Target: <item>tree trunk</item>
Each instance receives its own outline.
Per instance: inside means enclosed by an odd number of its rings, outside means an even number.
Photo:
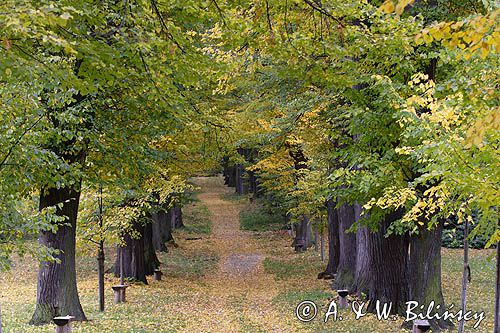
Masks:
[[[464,237],[463,244],[464,248],[463,271],[462,281],[461,304],[461,309],[463,313],[466,313],[467,295],[468,280],[470,272],[469,261],[469,247],[468,243],[469,229],[469,225],[468,220],[466,217],[464,220]],[[462,319],[459,323],[458,333],[464,333],[465,320]]]
[[[298,252],[302,252],[306,250],[307,250],[308,244],[309,243],[308,238],[309,238],[308,231],[309,230],[308,225],[309,220],[308,219],[305,215],[303,215],[301,220],[299,223],[295,224],[296,233],[294,243],[295,251]]]
[[[260,195],[261,194],[259,190],[257,177],[253,171],[248,171],[249,179],[249,192],[253,193],[253,197],[257,199]]]
[[[320,235],[320,247],[321,261],[323,262],[325,258],[324,253],[325,255],[324,250],[324,235],[323,231]]]
[[[60,315],[71,315],[78,321],[86,320],[79,298],[76,281],[75,248],[76,225],[80,194],[79,190],[63,187],[61,188],[50,188],[42,191],[40,197],[40,210],[45,208],[62,204],[62,208],[57,208],[56,212],[57,216],[65,217],[66,221],[60,222],[56,232],[46,231],[41,232],[39,239],[40,245],[61,251],[55,256],[61,262],[43,262],[40,267],[38,276],[36,308],[30,323],[36,325],[45,324],[51,322],[53,317]]]
[[[176,204],[173,208],[175,216],[175,228],[183,228],[184,226],[183,221],[182,210],[181,206],[177,205]]]
[[[357,292],[359,296],[362,293],[368,294],[370,277],[369,274],[370,261],[370,257],[368,253],[368,243],[369,231],[367,227],[359,226],[356,235],[356,256],[357,254],[356,262],[355,279],[353,287],[353,292]],[[354,206],[354,209],[356,221],[359,221],[361,214],[362,208],[357,202]]]
[[[105,298],[104,291],[105,287],[104,285],[105,275],[104,271],[105,269],[104,264],[105,260],[104,247],[102,240],[99,245],[98,256],[97,254],[98,268],[98,286],[99,292],[98,296],[99,302],[99,311],[103,312],[105,309]]]
[[[224,157],[222,161],[223,171],[224,184],[229,186],[230,172],[231,174],[229,163],[229,157]]]
[[[410,245],[408,271],[409,281],[409,299],[417,302],[421,305],[424,305],[424,309],[428,308],[430,302],[434,301],[434,313],[444,314],[445,304],[441,284],[441,244],[443,224],[441,221],[436,227],[429,231],[425,227],[420,229],[419,234],[410,238]],[[446,329],[452,327],[451,322],[440,320],[429,320],[433,331],[438,331],[441,329]],[[418,313],[419,308],[412,311]],[[438,304],[441,308],[436,311]]]
[[[155,251],[168,252],[168,249],[165,243],[173,239],[171,231],[171,216],[170,211],[166,212],[164,209],[160,209],[160,210],[151,214],[152,222],[152,234],[153,240],[152,240]]]
[[[244,177],[245,171],[243,165],[239,164],[234,168],[236,169],[235,182],[236,188],[235,190],[237,194],[241,195],[247,193],[247,189],[246,182]]]
[[[354,205],[342,204],[339,208],[338,212],[339,226],[340,254],[336,277],[333,284],[333,288],[338,290],[341,289],[346,289],[351,291],[353,287],[355,277],[356,265],[356,233],[346,231],[353,226],[356,220],[355,218]]]
[[[308,223],[307,225],[306,242],[306,249],[310,248],[314,243],[314,235],[312,225],[312,223]]]
[[[144,227],[140,222],[136,222],[133,227],[135,233],[140,236],[137,238],[132,238],[130,234],[126,233],[123,237],[124,237],[125,246],[121,247],[118,247],[117,255],[115,263],[115,277],[120,277],[120,256],[123,255],[123,277],[142,282],[147,284],[146,273],[144,250]]]
[[[391,223],[402,216],[402,212],[397,212],[387,215],[380,224],[377,232],[369,234],[368,249],[368,254],[370,258],[370,267],[369,271],[370,277],[368,312],[375,312],[377,300],[381,302],[381,308],[385,304],[392,304],[390,313],[404,315],[406,308],[405,303],[409,300],[408,289],[407,265],[408,257],[408,241],[406,236],[392,235],[388,237],[385,236],[388,228]]]
[[[338,220],[338,211],[335,207],[335,202],[331,199],[326,202],[327,210],[327,216],[328,238],[329,249],[328,253],[329,257],[327,266],[324,272],[320,273],[318,276],[318,278],[332,279],[337,272],[339,262],[340,252],[339,227]]]
[[[144,227],[144,255],[145,275],[153,275],[155,269],[159,268],[160,262],[156,254],[153,243],[153,232],[152,223],[148,221]]]
[[[314,248],[316,252],[319,250],[319,232],[317,222],[314,227]]]
[[[235,166],[228,166],[226,169],[226,178],[225,182],[228,187],[235,187],[236,185],[236,181],[235,175],[236,177],[236,171]]]

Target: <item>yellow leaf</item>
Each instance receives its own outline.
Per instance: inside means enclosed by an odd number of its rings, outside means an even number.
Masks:
[[[483,42],[481,48],[481,53],[480,55],[482,59],[484,59],[488,56],[489,52],[489,48],[488,44]]]
[[[428,44],[429,44],[433,41],[433,37],[429,34],[425,34],[423,37],[424,41]]]
[[[389,14],[393,12],[394,12],[395,8],[394,3],[390,0],[386,0],[380,7],[379,9],[385,13]]]
[[[433,38],[436,40],[440,40],[442,39],[444,34],[442,30],[440,29],[438,29],[432,33]]]

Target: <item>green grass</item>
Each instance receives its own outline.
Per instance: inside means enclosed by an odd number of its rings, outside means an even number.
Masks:
[[[171,290],[167,285],[173,283],[172,279],[165,281],[155,282],[149,277],[149,285],[133,285],[127,289],[127,303],[119,305],[112,304],[113,294],[111,287],[119,281],[110,274],[106,274],[105,285],[106,311],[102,313],[98,311],[97,288],[97,278],[94,272],[95,262],[87,257],[79,257],[77,259],[78,286],[81,303],[89,320],[88,322],[74,324],[73,332],[95,333],[102,332],[177,332],[185,326],[183,316],[169,309],[176,304],[181,304],[186,298],[193,297],[195,293],[187,288],[175,291]],[[56,327],[52,324],[41,326],[32,326],[28,324],[35,307],[36,291],[36,275],[38,264],[32,258],[27,257],[23,260],[16,259],[18,265],[9,272],[0,274],[0,289],[1,295],[0,302],[2,309],[3,333],[54,332]],[[190,261],[186,261],[176,267],[177,275],[193,276]],[[196,272],[207,271],[206,266],[197,265]],[[169,319],[163,319],[165,313],[169,313]],[[112,259],[111,254],[114,250],[109,248],[110,261]]]
[[[249,199],[252,194],[246,194],[240,195],[234,192],[229,192],[231,193],[224,193],[220,195],[220,198],[223,200],[232,202],[237,203],[245,203],[249,202]]]
[[[279,280],[284,280],[296,277],[302,275],[309,275],[313,274],[312,276],[316,275],[321,269],[317,264],[317,260],[313,261],[310,257],[309,253],[305,254],[301,254],[297,255],[297,260],[289,261],[291,260],[284,260],[276,258],[265,258],[263,262],[264,270],[268,273],[275,275],[275,278]]]
[[[212,230],[212,223],[210,219],[211,215],[207,207],[197,203],[196,205],[192,205],[185,209],[183,217],[185,227],[182,231],[188,234],[194,234],[207,235],[211,234]]]
[[[321,262],[317,254],[310,250],[304,253],[294,254],[292,249],[288,245],[288,239],[280,244],[276,244],[275,249],[263,262],[264,268],[266,272],[274,275],[275,279],[282,283],[283,288],[273,299],[275,306],[285,313],[291,313],[301,301],[310,300],[316,303],[320,312],[324,314],[330,301],[337,296],[329,287],[330,281],[316,280],[316,274],[324,269],[326,262]],[[466,332],[493,332],[495,276],[496,263],[492,258],[492,250],[470,250],[470,264],[472,272],[472,281],[468,286],[467,309],[474,312],[485,311],[485,319],[477,330],[472,329],[475,319],[466,324]],[[453,303],[456,311],[460,306],[460,296],[463,265],[463,250],[442,248],[442,284],[445,301],[448,306]],[[323,323],[320,318],[304,325],[304,331],[319,332],[328,332],[333,330],[340,332],[400,332],[389,322],[374,320],[367,317],[355,322],[350,314],[346,313],[344,322]],[[264,239],[263,244],[268,243],[268,239]],[[456,332],[455,328],[448,332]]]
[[[159,258],[162,263],[164,263],[165,269],[164,273],[167,279],[170,277],[195,280],[203,276],[216,268],[219,259],[217,255],[211,252],[207,249],[201,249],[194,252],[185,253],[174,248],[167,253],[162,253]]]
[[[248,209],[241,211],[240,216],[240,226],[241,230],[262,232],[269,231],[276,231],[282,229],[284,226],[284,221],[281,215],[274,215],[267,212],[261,207],[257,205],[251,205]]]
[[[320,289],[312,289],[308,290],[289,290],[280,293],[272,300],[277,303],[283,302],[281,303],[287,303],[292,305],[296,305],[305,300],[309,300],[322,301],[332,298],[333,294],[332,292],[328,292],[324,290]]]

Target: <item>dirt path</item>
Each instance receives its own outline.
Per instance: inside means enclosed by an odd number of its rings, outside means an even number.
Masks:
[[[219,258],[219,266],[214,273],[204,278],[206,283],[205,290],[214,307],[210,309],[203,309],[205,318],[210,318],[210,328],[203,322],[193,322],[185,330],[191,332],[293,332],[297,330],[282,319],[282,314],[272,305],[272,300],[279,290],[279,286],[273,276],[264,272],[262,264],[264,257],[257,240],[253,238],[251,233],[239,230],[239,214],[244,205],[230,201],[222,200],[221,196],[234,190],[223,186],[221,178],[197,178],[197,184],[202,187],[202,192],[198,197],[201,201],[210,211],[213,227],[210,239]]]

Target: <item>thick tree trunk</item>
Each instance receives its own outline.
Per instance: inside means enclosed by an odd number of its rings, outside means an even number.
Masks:
[[[234,168],[236,169],[235,182],[235,190],[237,194],[241,195],[247,193],[248,188],[247,187],[246,181],[244,175],[245,175],[245,171],[243,165],[239,164]]]
[[[145,275],[153,275],[155,269],[159,268],[160,262],[157,256],[153,243],[153,232],[152,223],[148,222],[144,227],[144,255]]]
[[[331,199],[326,202],[327,210],[328,243],[329,245],[328,253],[329,257],[327,266],[324,272],[320,273],[318,276],[318,278],[332,279],[337,272],[338,264],[339,264],[340,252],[339,228],[338,217],[338,211],[335,207],[335,202]]]
[[[227,185],[229,185],[229,173],[230,175],[229,166],[229,159],[228,157],[224,157],[221,164],[223,168],[222,172],[224,180],[224,184]]]
[[[75,250],[76,223],[80,196],[80,191],[64,187],[59,189],[53,188],[43,190],[40,196],[40,210],[45,208],[62,204],[62,208],[57,208],[56,212],[58,216],[65,217],[66,221],[60,222],[56,232],[44,231],[40,234],[39,241],[40,245],[61,251],[55,256],[61,262],[43,262],[40,267],[38,276],[36,308],[30,323],[36,325],[45,324],[51,322],[53,317],[60,315],[69,315],[74,316],[76,320],[81,321],[86,320],[78,295],[76,279]]]
[[[298,252],[302,252],[307,250],[309,243],[308,239],[309,237],[309,228],[308,224],[309,220],[306,216],[303,215],[300,222],[296,224],[295,223],[295,227],[296,233],[294,243],[295,251]]]
[[[408,266],[409,284],[409,299],[417,302],[421,305],[424,305],[424,309],[427,309],[430,303],[434,302],[434,313],[442,314],[445,309],[445,304],[441,286],[441,244],[443,223],[441,222],[433,230],[427,230],[427,228],[421,228],[418,235],[412,236],[410,240],[409,262]],[[435,331],[451,327],[451,322],[447,322],[443,320],[430,320],[431,327]],[[412,312],[418,313],[420,309],[416,309]],[[439,304],[440,310],[435,309]]]
[[[225,170],[226,170],[225,184],[230,187],[235,187],[236,185],[236,170],[235,166],[227,166]]]
[[[391,223],[402,216],[402,212],[397,212],[388,215],[380,224],[378,231],[369,235],[368,249],[368,253],[370,257],[370,278],[368,311],[375,313],[377,301],[380,301],[381,308],[386,304],[392,304],[391,310],[391,314],[396,314],[405,315],[406,303],[409,298],[407,270],[408,252],[408,240],[406,236],[392,235],[388,237],[385,236],[388,228]]]
[[[141,223],[137,222],[134,225],[134,233],[139,237],[134,238],[128,233],[123,236],[125,244],[123,247],[118,247],[117,255],[114,267],[115,267],[115,276],[120,277],[120,256],[123,255],[123,277],[142,282],[147,284],[146,273],[144,250],[144,227]]]
[[[168,252],[168,249],[165,243],[173,239],[172,237],[171,220],[171,214],[162,209],[161,208],[158,212],[152,213],[152,234],[153,240],[152,240],[155,251]]]
[[[183,228],[184,226],[183,221],[182,210],[181,206],[177,205],[176,205],[172,208],[175,216],[175,228]]]
[[[357,254],[356,262],[355,279],[353,287],[353,292],[357,292],[359,296],[362,293],[368,294],[370,277],[369,274],[370,261],[370,257],[368,253],[368,245],[369,231],[367,227],[359,226],[356,235],[356,256]],[[359,204],[355,204],[354,209],[356,221],[359,221],[361,214],[362,208]]]
[[[351,291],[353,287],[355,277],[356,265],[356,260],[357,256],[356,251],[356,233],[346,231],[355,224],[356,219],[355,218],[354,205],[342,204],[339,208],[338,212],[339,226],[340,254],[336,277],[333,284],[333,288],[338,290],[341,289],[346,289]]]

